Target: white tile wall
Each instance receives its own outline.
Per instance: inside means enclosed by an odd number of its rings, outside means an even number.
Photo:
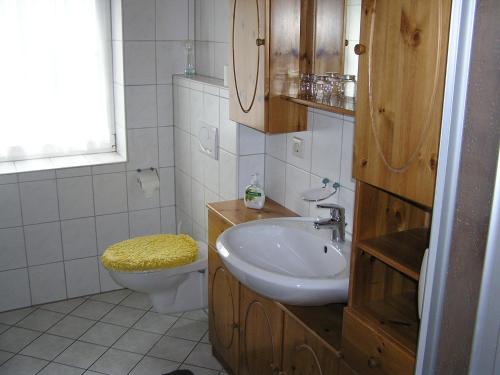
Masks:
[[[194,4],[189,0],[112,0],[113,16],[114,79],[117,96],[116,120],[122,124],[126,122],[129,147],[129,163],[113,164],[79,168],[54,169],[40,172],[0,175],[0,311],[119,288],[99,264],[98,256],[110,245],[133,236],[163,232],[175,232],[174,149],[172,89],[171,74],[183,72],[185,59],[183,40],[190,36],[194,38]],[[146,199],[134,183],[136,168],[146,168],[157,167],[161,182],[160,191],[151,199]]]

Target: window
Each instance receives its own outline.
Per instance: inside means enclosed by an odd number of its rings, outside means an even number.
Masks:
[[[110,4],[110,0],[0,0],[0,44],[3,53],[0,59],[0,162],[111,152],[114,144],[114,124]]]

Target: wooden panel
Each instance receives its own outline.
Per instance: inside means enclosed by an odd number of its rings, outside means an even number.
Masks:
[[[270,133],[277,133],[303,131],[307,129],[307,108],[280,98],[282,94],[289,94],[294,81],[297,90],[298,86],[300,60],[301,16],[301,0],[274,0],[270,2],[269,38],[269,123],[266,131]]]
[[[266,0],[230,0],[231,15],[230,22],[231,28],[229,66],[229,115],[231,120],[250,126],[261,131],[266,131],[267,118],[266,107],[266,82],[265,71],[267,54],[266,15]],[[264,44],[258,46],[257,39],[264,39]]]
[[[315,0],[316,5],[315,16],[314,45],[314,72],[318,74],[329,72],[343,72],[344,60],[344,10],[344,0]]]
[[[366,52],[359,57],[359,79],[356,114],[355,147],[353,167],[355,178],[369,183],[429,207],[432,207],[436,172],[439,134],[441,118],[451,0],[423,0],[417,1],[363,0],[360,43],[366,47]]]
[[[343,360],[340,361],[339,371],[339,375],[357,375],[357,373]]]
[[[209,247],[209,254],[208,265],[209,275],[208,279],[209,321],[209,335],[215,354],[232,373],[237,373],[239,362],[238,363],[239,351],[239,282],[226,270],[214,248]]]
[[[333,375],[338,374],[340,358],[338,352],[332,351],[329,347],[319,340],[293,318],[285,315],[283,350],[283,373],[297,375]]]
[[[215,220],[217,216],[226,222],[226,225],[237,225],[246,222],[260,219],[264,219],[282,217],[293,217],[298,215],[275,202],[266,198],[264,207],[260,210],[250,209],[245,206],[243,200],[236,200],[211,203],[208,204],[209,212],[212,211],[213,215],[209,217],[209,224],[213,218]]]
[[[344,358],[348,365],[360,374],[387,375],[399,374],[397,375],[413,374],[415,363],[414,357],[402,350],[389,339],[379,334],[355,315],[351,309],[347,308],[344,314],[343,327],[342,350]]]
[[[281,348],[283,328],[283,313],[279,307],[272,301],[258,295],[242,285],[240,287],[240,320],[241,324],[240,335],[240,375],[271,375],[275,374],[281,364]]]

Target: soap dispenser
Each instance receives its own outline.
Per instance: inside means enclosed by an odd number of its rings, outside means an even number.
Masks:
[[[259,183],[258,178],[258,174],[253,174],[251,180],[251,184],[246,187],[244,197],[244,203],[247,208],[258,209],[262,209],[264,205],[265,201],[265,196],[264,192]]]

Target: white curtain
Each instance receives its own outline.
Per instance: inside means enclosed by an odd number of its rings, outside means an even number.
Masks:
[[[84,154],[111,151],[113,126],[111,27],[109,0],[0,0],[0,161],[9,161],[68,155]]]

